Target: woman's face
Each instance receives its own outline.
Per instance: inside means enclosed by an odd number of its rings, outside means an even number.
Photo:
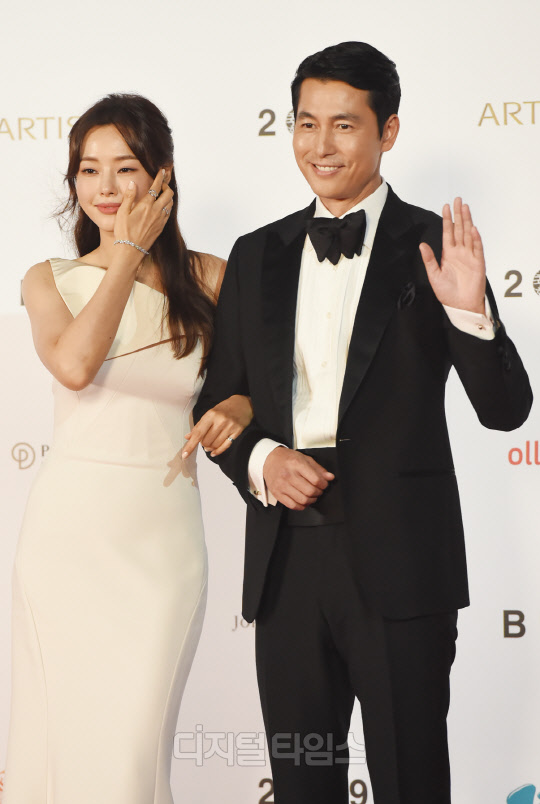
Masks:
[[[136,203],[148,192],[154,179],[145,170],[114,125],[97,126],[89,131],[83,143],[81,159],[76,179],[76,187],[79,204],[88,217],[103,231],[113,232],[116,213],[123,199],[124,193],[131,179],[136,183]]]

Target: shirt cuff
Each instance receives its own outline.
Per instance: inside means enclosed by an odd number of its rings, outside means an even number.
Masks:
[[[487,296],[485,302],[486,315],[458,309],[444,305],[443,306],[450,321],[457,329],[481,339],[490,340],[495,337],[494,323],[491,310]]]
[[[263,438],[256,444],[251,453],[248,464],[248,470],[249,490],[265,507],[277,504],[277,500],[274,496],[267,488],[264,479],[263,470],[266,459],[271,452],[276,448],[285,445],[268,438]]]

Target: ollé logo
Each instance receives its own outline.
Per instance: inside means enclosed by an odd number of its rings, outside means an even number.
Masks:
[[[507,804],[535,804],[535,798],[540,800],[540,792],[537,796],[537,789],[535,785],[527,784],[520,787],[509,794],[507,798]]]
[[[539,467],[540,463],[540,443],[537,439],[533,442],[527,440],[525,443],[524,448],[515,447],[511,449],[508,454],[508,460],[511,465],[516,466],[523,464],[530,466],[534,465]]]

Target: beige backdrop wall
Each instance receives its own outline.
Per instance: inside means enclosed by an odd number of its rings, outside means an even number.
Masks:
[[[521,351],[535,388],[540,376],[537,356],[540,306],[540,260],[537,255],[540,109],[539,7],[536,0],[455,0],[451,5],[425,0],[337,0],[168,2],[164,0],[81,4],[55,0],[41,5],[12,4],[2,15],[0,134],[2,263],[0,274],[0,347],[2,356],[0,610],[0,771],[4,765],[9,711],[9,630],[11,565],[26,495],[51,436],[50,379],[33,354],[27,318],[20,304],[20,279],[30,265],[47,257],[72,254],[50,214],[65,196],[61,177],[66,164],[66,134],[77,115],[109,91],[133,91],[147,95],[165,111],[173,128],[181,190],[181,225],[190,247],[226,256],[237,236],[309,203],[311,193],[294,165],[286,119],[290,109],[289,84],[300,59],[324,46],[352,38],[370,42],[397,61],[403,89],[402,128],[395,150],[384,158],[383,174],[402,198],[440,212],[443,203],[460,193],[470,204],[486,244],[489,277],[497,295],[502,318]],[[539,408],[517,433],[489,433],[478,424],[459,384],[451,377],[447,405],[465,517],[473,606],[460,614],[460,636],[452,683],[450,735],[455,801],[459,804],[531,804],[540,791],[540,701],[537,678],[540,665]],[[210,598],[204,631],[182,707],[173,757],[173,786],[176,802],[242,804],[273,802],[254,675],[254,629],[239,618],[243,541],[243,506],[226,480],[203,457],[199,461],[210,562]],[[368,776],[361,749],[351,770],[351,802],[372,801]],[[360,714],[356,711],[352,729],[356,743],[362,743]],[[96,777],[96,800],[100,799],[100,779]]]

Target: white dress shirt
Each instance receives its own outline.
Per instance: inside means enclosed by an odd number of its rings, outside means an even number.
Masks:
[[[342,255],[335,267],[327,258],[320,264],[309,237],[306,236],[301,259],[297,304],[293,377],[293,428],[295,449],[335,446],[339,404],[354,321],[381,213],[387,198],[388,186],[384,180],[374,192],[346,213],[349,214],[364,208],[366,215],[366,230],[361,253],[349,259]],[[248,466],[250,490],[265,505],[276,503],[275,497],[266,489],[263,474],[264,463],[269,453],[282,444],[264,437],[253,447]],[[453,326],[481,338],[489,339],[494,337],[493,323],[489,318],[480,314],[444,307]],[[317,197],[314,217],[334,217]]]

